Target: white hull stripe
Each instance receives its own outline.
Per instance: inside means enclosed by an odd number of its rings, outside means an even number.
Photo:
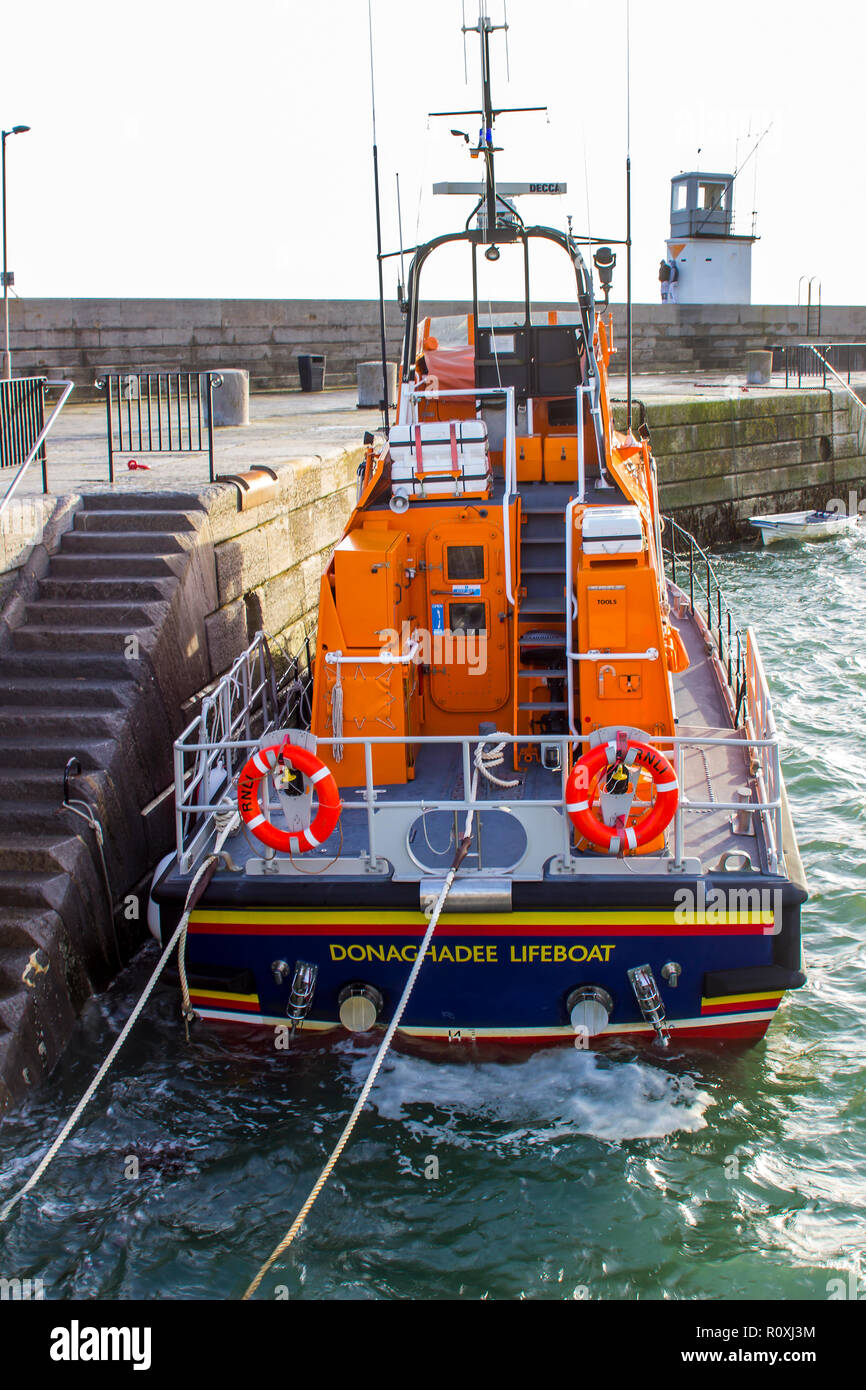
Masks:
[[[448,1039],[449,1035],[458,1032],[468,1037],[488,1040],[545,1037],[575,1038],[575,1031],[569,1026],[491,1028],[463,1025],[454,1028],[416,1027],[403,1026],[397,1030],[399,1034],[420,1038]],[[776,1010],[745,1011],[699,1018],[666,1020],[673,1034],[679,1029],[706,1028],[710,1029],[735,1023],[771,1020]],[[251,1024],[269,1027],[288,1026],[286,1016],[267,1016],[252,1012],[233,1012],[195,1006],[195,1012],[204,1019]],[[623,1024],[605,1028],[603,1035],[609,1037],[633,1033],[653,1035],[655,1031],[651,1025],[642,1022]],[[307,1020],[302,1027],[311,1032],[336,1031],[341,1025],[336,1023]]]

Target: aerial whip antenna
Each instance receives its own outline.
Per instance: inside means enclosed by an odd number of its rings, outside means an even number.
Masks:
[[[380,331],[382,362],[383,394],[382,400],[383,422],[386,435],[390,428],[389,415],[389,392],[385,314],[379,180],[376,123],[374,67],[373,47],[372,0],[368,0],[368,18],[370,61],[374,182],[376,217]]]
[[[399,296],[402,309],[405,293],[405,284],[403,240],[402,220],[399,173],[396,173],[396,189],[398,220],[399,246],[400,252],[400,275]]]
[[[632,248],[631,225],[631,170],[630,147],[630,0],[626,0],[626,55],[627,77],[626,89],[627,103],[627,147],[626,170],[626,238],[627,260],[627,327],[626,331],[627,347],[627,429],[631,432],[632,406]]]

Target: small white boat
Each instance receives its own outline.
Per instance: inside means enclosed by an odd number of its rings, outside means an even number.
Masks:
[[[829,511],[811,511],[809,512],[782,513],[771,516],[758,516],[749,518],[750,525],[760,529],[763,543],[767,545],[786,540],[821,540],[832,539],[847,532],[859,522],[859,514],[850,515]]]

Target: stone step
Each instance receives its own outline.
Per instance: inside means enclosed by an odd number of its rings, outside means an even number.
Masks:
[[[62,800],[62,784],[63,772],[71,756],[77,757],[84,772],[98,772],[110,764],[115,747],[114,738],[97,739],[93,738],[41,737],[36,745],[30,738],[5,733],[0,735],[0,765],[4,770],[24,768],[27,776],[32,770],[54,771],[59,779],[57,801]]]
[[[111,656],[123,656],[128,649],[128,640],[132,634],[138,636],[141,650],[144,645],[142,639],[146,634],[133,628],[128,623],[121,628],[97,627],[52,627],[46,624],[27,625],[13,630],[13,648],[18,652],[86,653],[90,654],[101,653]]]
[[[32,678],[38,680],[49,680],[53,678],[70,678],[92,680],[110,680],[113,684],[128,683],[131,689],[139,682],[140,674],[137,669],[139,664],[122,655],[59,652],[53,657],[42,652],[21,652],[6,650],[0,656],[0,674],[5,679],[17,681],[23,678]]]
[[[5,911],[9,908],[33,909],[39,911],[62,903],[68,888],[68,876],[62,871],[25,872],[0,870],[0,911]]]
[[[148,511],[191,512],[202,511],[201,500],[193,494],[178,492],[165,492],[127,493],[120,490],[103,493],[86,493],[83,498],[83,510],[87,512],[98,511]]]
[[[5,805],[17,805],[23,809],[29,807],[46,816],[62,802],[64,763],[61,767],[35,770],[31,768],[20,771],[11,770],[7,765],[0,768],[0,801]]]
[[[150,532],[165,533],[188,532],[196,530],[202,519],[201,515],[196,517],[185,511],[125,509],[121,510],[80,510],[75,514],[74,531],[78,533],[137,533]]]
[[[126,531],[121,540],[117,534],[69,530],[63,534],[60,551],[61,555],[84,554],[92,555],[99,554],[113,555],[121,552],[159,556],[186,552],[196,537],[186,534]]]
[[[69,601],[100,604],[124,600],[139,603],[169,600],[178,581],[172,576],[161,580],[125,576],[118,578],[107,577],[104,569],[102,577],[69,578],[49,576],[40,581],[38,591],[39,603]]]
[[[73,708],[96,712],[123,709],[129,696],[134,690],[127,681],[117,684],[80,677],[76,678],[68,676],[37,678],[24,676],[16,680],[7,680],[4,668],[0,665],[0,706],[26,706],[31,709],[42,708],[56,709]]]
[[[60,824],[55,831],[15,832],[5,835],[0,843],[0,874],[23,872],[30,872],[36,875],[66,869],[75,859],[82,849],[81,838],[77,831],[71,833]],[[82,820],[81,825],[84,834],[91,834]]]
[[[96,628],[122,629],[128,632],[148,626],[151,622],[151,611],[144,604],[128,599],[106,601],[92,604],[78,600],[40,600],[26,605],[26,626],[38,625],[51,627]]]
[[[36,721],[31,710],[20,705],[1,705],[0,710],[0,735],[29,737],[31,745],[40,746],[46,737],[56,739],[65,735],[73,742],[79,737],[119,737],[126,715],[124,710],[93,711],[88,709],[61,707],[41,707]]]
[[[111,554],[58,554],[52,556],[48,573],[49,579],[83,580],[91,577],[102,580],[111,577],[118,579],[161,579],[175,577],[185,561],[185,554],[177,556]]]
[[[54,781],[54,796],[51,804],[23,803],[18,799],[6,801],[0,795],[0,835],[5,840],[18,833],[34,836],[49,834],[63,836],[83,832],[91,834],[85,822],[72,812],[61,807],[62,787],[62,777]],[[74,787],[70,794],[74,795]]]

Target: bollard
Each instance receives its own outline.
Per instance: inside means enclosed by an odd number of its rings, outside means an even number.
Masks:
[[[249,371],[245,369],[227,369],[219,368],[219,374],[222,379],[222,385],[213,391],[213,423],[216,427],[249,425]],[[203,423],[207,422],[207,388],[206,373],[201,373],[202,417]]]
[[[772,372],[772,361],[773,355],[771,350],[751,350],[746,352],[746,366],[747,384],[752,385],[770,385]]]
[[[378,360],[359,363],[357,367],[358,399],[357,404],[359,408],[378,408],[382,405],[383,387],[383,378],[382,361]],[[395,363],[387,363],[387,372],[389,399],[388,406],[395,406],[397,395],[397,367]]]

